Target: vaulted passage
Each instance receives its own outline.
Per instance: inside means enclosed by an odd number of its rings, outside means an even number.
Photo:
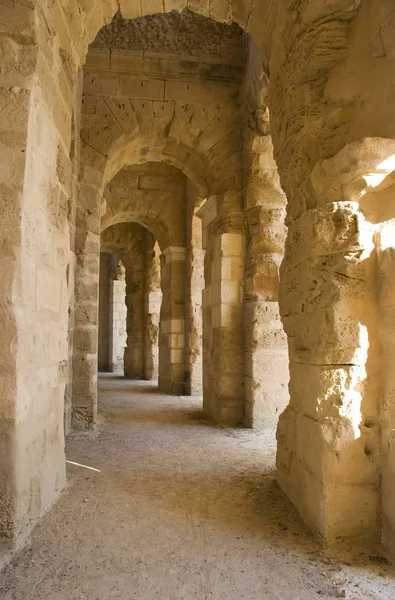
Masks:
[[[202,511],[215,511],[234,485],[240,515],[231,500],[229,520],[237,523],[263,540],[274,496],[291,537],[303,521],[313,539],[336,554],[351,546],[390,563],[395,558],[395,291],[394,282],[395,244],[395,19],[391,0],[1,0],[0,5],[0,441],[0,555],[8,559],[24,546],[36,527],[59,499],[67,486],[65,447],[100,458],[99,440],[106,440],[108,458],[125,446],[118,461],[130,478],[134,471],[143,491],[129,527],[137,526],[140,512],[153,509],[143,490],[153,488],[152,478],[167,486],[166,434],[180,432],[179,448],[174,438],[171,472],[184,474],[188,483],[198,469],[197,490],[202,484]],[[98,409],[98,373],[108,374],[107,423]],[[265,483],[255,489],[248,478],[237,481],[241,459],[258,470]],[[197,553],[201,543],[188,498],[184,518],[194,523],[187,532]],[[221,455],[226,440],[233,444],[224,462],[229,478],[222,489]],[[213,595],[229,597],[233,575],[228,567],[224,590],[214,588]],[[202,566],[197,594],[205,598],[207,577]],[[123,384],[124,423],[115,421]],[[171,487],[160,490],[164,507],[174,496]],[[158,436],[153,455],[148,442],[150,428]],[[179,576],[175,594],[189,596]],[[145,483],[136,456],[144,457]],[[153,539],[149,524],[144,520],[146,539]],[[181,412],[193,404],[194,419]],[[249,565],[251,581],[262,582]],[[284,553],[288,534],[279,534]],[[187,455],[187,431],[193,436]]]
[[[90,435],[72,434],[67,445],[69,486],[51,513],[45,517],[34,534],[31,547],[19,557],[15,566],[6,570],[0,584],[0,597],[25,600],[30,597],[51,600],[155,598],[201,600],[212,598],[231,600],[266,598],[284,600],[331,600],[336,597],[361,598],[392,599],[395,589],[390,570],[373,556],[343,553],[348,566],[325,557],[275,483],[275,432],[217,428],[202,417],[201,398],[167,396],[157,392],[155,385],[145,381],[126,381],[116,375],[104,375],[99,380],[99,433]],[[12,596],[7,596],[6,590],[12,590]]]

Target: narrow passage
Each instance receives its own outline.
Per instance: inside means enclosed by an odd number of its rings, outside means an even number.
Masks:
[[[395,582],[387,565],[369,554],[344,558],[350,564],[335,562],[321,551],[275,483],[275,437],[272,431],[260,432],[248,430],[219,428],[201,418],[201,398],[165,396],[158,393],[153,383],[128,381],[118,376],[106,375],[100,378],[100,421],[97,431],[87,434],[75,433],[69,438],[67,452],[68,464],[69,485],[60,500],[36,528],[30,545],[7,567],[0,585],[0,598],[7,600],[152,600],[156,598],[163,600],[303,600],[342,597],[358,600],[395,598]]]

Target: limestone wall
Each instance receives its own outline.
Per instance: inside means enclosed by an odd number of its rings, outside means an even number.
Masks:
[[[73,394],[74,425],[92,426],[95,420],[100,213],[103,179],[107,182],[128,161],[162,159],[182,168],[197,186],[201,197],[219,198],[218,215],[211,222],[206,239],[206,325],[205,353],[221,367],[228,357],[220,349],[232,347],[232,357],[244,354],[243,328],[216,328],[226,311],[244,315],[242,286],[235,286],[229,303],[214,256],[226,258],[227,235],[237,235],[237,246],[244,248],[243,201],[235,209],[223,198],[241,190],[240,147],[240,115],[235,109],[235,87],[173,81],[168,87],[161,78],[123,77],[122,71],[104,76],[101,62],[97,68],[101,75],[91,80],[92,108],[85,102],[81,154],[72,134],[79,113],[78,78],[89,44],[120,8],[124,18],[184,8],[186,1],[87,0],[76,2],[3,2],[0,11],[2,61],[0,77],[2,221],[1,288],[4,356],[1,412],[3,435],[1,487],[1,537],[15,545],[57,496],[64,483],[63,420],[66,376],[72,376],[66,398]],[[392,550],[394,517],[390,504],[392,464],[391,409],[382,411],[380,385],[387,386],[385,406],[391,406],[391,378],[378,375],[379,347],[389,347],[387,312],[377,303],[375,230],[355,196],[348,194],[358,161],[348,147],[367,138],[394,138],[395,114],[393,110],[394,56],[393,0],[280,1],[260,2],[214,0],[209,3],[188,2],[190,8],[222,22],[236,21],[255,38],[270,73],[269,102],[274,154],[287,200],[288,235],[280,281],[280,307],[290,351],[290,403],[279,423],[278,480],[307,523],[325,540],[358,535],[377,536],[381,517],[380,476],[384,474],[385,543]],[[216,379],[207,401],[211,407],[215,393],[222,402],[218,415],[229,411],[236,421],[240,419],[245,372],[234,358],[232,379]],[[116,120],[101,127],[103,103],[97,98],[108,85]],[[385,471],[379,453],[369,450],[368,440],[378,441],[384,416]],[[73,364],[68,366],[69,297],[76,299],[72,312]],[[73,180],[72,162],[81,160],[78,178]],[[381,171],[377,161],[372,172]],[[187,104],[196,102],[188,114]],[[213,128],[217,116],[221,126]]]
[[[39,71],[41,62],[40,33],[38,22],[32,3],[8,3],[0,7],[1,58],[0,81],[0,147],[1,241],[0,264],[3,280],[1,288],[2,358],[2,393],[0,405],[0,465],[0,537],[3,544],[13,547],[22,541],[40,516],[48,509],[65,484],[64,441],[64,402],[68,355],[67,334],[68,293],[67,286],[67,267],[69,259],[68,199],[70,191],[70,182],[67,176],[68,154],[54,125],[51,102],[46,102],[46,92]],[[68,122],[69,136],[72,130]]]

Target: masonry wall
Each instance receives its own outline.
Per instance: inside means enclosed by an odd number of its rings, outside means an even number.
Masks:
[[[269,100],[275,158],[288,202],[288,238],[280,280],[280,308],[290,350],[290,403],[280,421],[278,471],[279,483],[312,529],[329,542],[339,536],[376,535],[381,514],[380,487],[376,484],[382,473],[380,454],[365,453],[366,441],[380,437],[380,427],[364,427],[382,413],[376,361],[380,357],[377,320],[375,232],[359,205],[360,195],[345,194],[342,176],[348,173],[359,185],[394,153],[384,153],[367,168],[363,152],[357,161],[354,152],[348,153],[349,144],[395,137],[395,119],[391,89],[394,79],[394,36],[393,5],[390,0],[317,2],[218,2],[195,4],[195,9],[222,21],[235,19],[257,42],[270,69]],[[2,303],[4,330],[5,381],[1,413],[6,443],[1,480],[1,534],[10,544],[20,540],[56,498],[64,484],[63,416],[68,355],[67,332],[71,278],[69,222],[67,217],[72,195],[71,157],[76,75],[83,64],[89,43],[120,7],[124,16],[133,18],[164,7],[131,0],[88,0],[78,5],[40,2],[2,5],[1,140],[1,190],[6,217],[1,222],[4,235]],[[95,371],[97,363],[97,313],[101,180],[97,169],[111,144],[110,137],[104,153],[88,163],[86,149],[81,174],[75,245],[75,327],[73,331],[73,413],[75,425],[92,426],[95,420]],[[232,174],[225,187],[234,190],[234,163],[223,161],[217,170],[215,149],[200,169],[188,163],[189,151],[177,155],[180,165],[194,175],[198,172],[209,191],[208,172]],[[148,151],[169,158],[177,145],[169,146],[159,134],[171,130],[177,138],[175,121],[170,118],[155,134]],[[394,519],[386,497],[385,542],[391,544]],[[146,123],[138,111],[140,132],[153,124],[152,104]],[[388,454],[387,473],[393,472],[392,441],[386,436]],[[119,154],[109,169],[109,179],[125,158]],[[166,10],[184,8],[184,3],[165,3]],[[204,139],[199,128],[199,151],[205,155]],[[195,86],[190,87],[190,97],[197,95]],[[224,123],[232,130],[233,120]]]
[[[175,58],[151,56],[147,55],[147,66],[142,60],[143,53],[131,53],[128,57],[115,51],[109,52],[96,50],[90,50],[84,70],[84,89],[82,111],[82,161],[103,172],[105,185],[127,164],[132,165],[152,161],[169,163],[183,171],[197,186],[200,194],[205,197],[209,188],[213,193],[221,189],[233,189],[241,184],[239,97],[239,85],[241,77],[241,68],[237,66],[233,70],[218,64],[219,73],[210,64],[205,69],[194,60],[189,62],[180,57]],[[224,113],[223,106],[228,107]]]

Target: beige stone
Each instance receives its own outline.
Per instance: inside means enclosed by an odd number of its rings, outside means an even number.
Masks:
[[[278,427],[277,480],[306,522],[326,544],[342,538],[381,539],[388,557],[395,557],[393,360],[394,314],[393,252],[394,248],[394,29],[393,6],[386,0],[249,1],[63,0],[52,2],[3,2],[0,11],[1,290],[0,297],[3,394],[0,409],[1,423],[0,538],[15,549],[64,488],[64,429],[96,427],[98,353],[120,366],[120,347],[110,360],[104,323],[110,316],[109,287],[100,288],[100,251],[120,255],[125,266],[126,289],[112,296],[113,336],[128,335],[123,364],[127,376],[141,378],[159,375],[159,384],[166,392],[190,393],[203,387],[205,416],[225,426]],[[125,294],[128,315],[119,308]],[[97,335],[101,315],[103,340]]]

